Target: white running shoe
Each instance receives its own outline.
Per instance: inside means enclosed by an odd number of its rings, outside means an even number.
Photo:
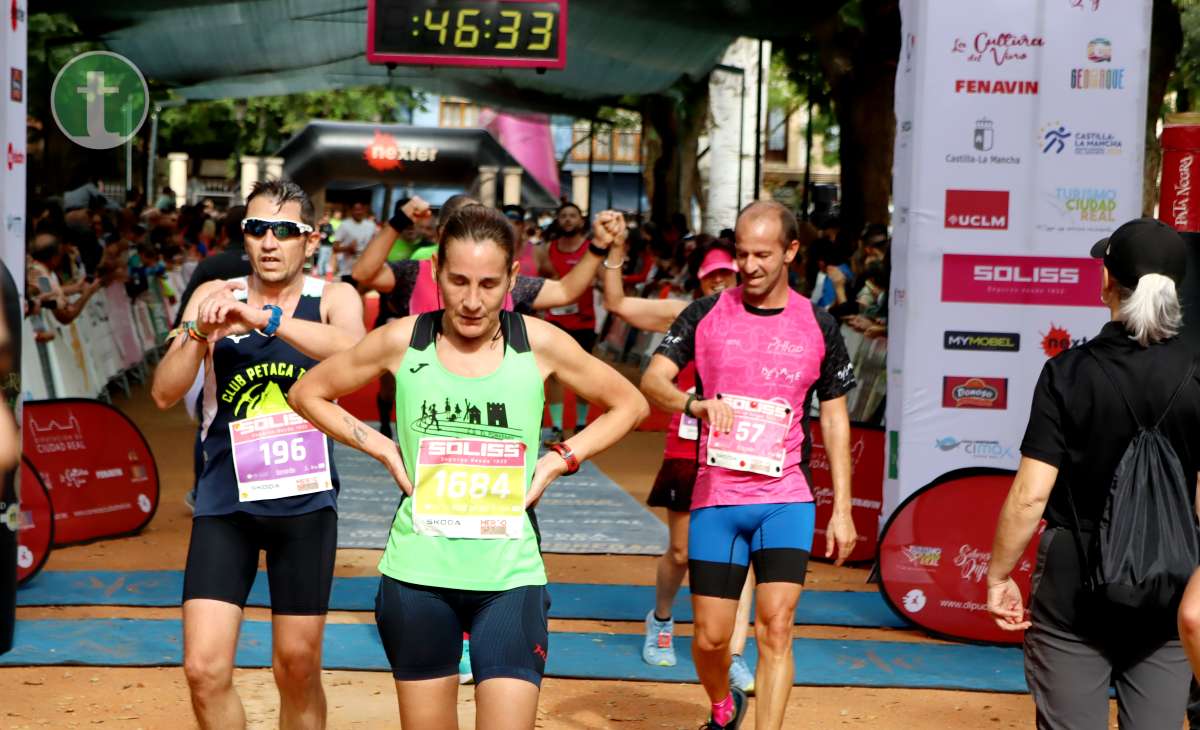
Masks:
[[[646,663],[651,665],[668,667],[676,665],[676,657],[673,640],[673,619],[663,622],[655,619],[653,608],[647,615],[645,620],[646,630],[643,651],[643,658]]]
[[[729,679],[731,685],[740,689],[748,696],[754,695],[755,689],[755,675],[752,669],[749,668],[744,658],[740,655],[733,655],[729,673]]]

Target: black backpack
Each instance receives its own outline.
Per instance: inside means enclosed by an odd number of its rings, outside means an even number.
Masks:
[[[1143,425],[1108,369],[1092,351],[1087,350],[1121,398],[1138,428],[1116,468],[1091,552],[1085,549],[1075,502],[1068,487],[1068,496],[1075,524],[1074,533],[1083,558],[1085,587],[1096,597],[1117,609],[1174,611],[1188,581],[1200,562],[1200,533],[1190,495],[1196,488],[1196,475],[1186,475],[1173,446],[1158,428],[1198,368],[1194,360],[1158,420],[1149,429]],[[1087,560],[1090,553],[1098,559]]]

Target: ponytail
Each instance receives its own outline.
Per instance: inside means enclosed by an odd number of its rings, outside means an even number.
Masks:
[[[1171,278],[1160,274],[1146,274],[1139,279],[1136,289],[1130,290],[1122,287],[1118,318],[1140,346],[1147,346],[1170,338],[1178,334],[1182,323],[1181,307],[1175,283]]]

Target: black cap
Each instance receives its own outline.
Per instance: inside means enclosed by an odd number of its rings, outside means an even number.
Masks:
[[[1092,258],[1102,258],[1111,276],[1128,289],[1135,289],[1141,277],[1150,274],[1160,274],[1171,278],[1177,285],[1181,283],[1186,273],[1186,246],[1179,234],[1170,226],[1160,220],[1149,218],[1139,218],[1124,223],[1109,236],[1097,242],[1091,249]]]

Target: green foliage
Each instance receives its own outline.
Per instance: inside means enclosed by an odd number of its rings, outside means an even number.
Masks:
[[[1180,11],[1180,18],[1183,34],[1183,47],[1177,59],[1177,65],[1167,88],[1176,94],[1175,111],[1194,111],[1200,96],[1200,0],[1176,0],[1176,5]]]
[[[26,87],[29,91],[26,95],[29,116],[52,124],[50,109],[50,91],[55,77],[61,68],[74,57],[84,52],[104,49],[102,44],[84,40],[75,22],[66,13],[31,13],[28,17],[27,51],[28,55]]]
[[[420,105],[423,100],[407,88],[372,86],[235,100],[231,99],[192,102],[179,107],[165,109],[160,116],[160,150],[186,149],[194,156],[213,159],[228,158],[233,159],[240,155],[271,155],[289,138],[298,132],[312,119],[342,120],[393,123],[408,118],[408,113]]]
[[[829,98],[829,92],[823,76],[817,78],[810,69],[802,68],[798,71],[789,61],[789,55],[784,50],[778,50],[772,54],[768,84],[768,109],[783,109],[786,116],[808,105],[809,90],[813,90],[812,129],[814,138],[823,140],[821,164],[832,167],[839,165],[839,131]]]

